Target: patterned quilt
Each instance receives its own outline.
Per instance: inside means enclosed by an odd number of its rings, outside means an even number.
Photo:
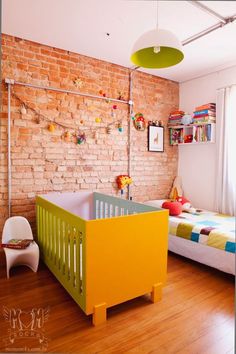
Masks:
[[[170,234],[190,240],[196,242],[213,247],[223,250],[227,252],[235,253],[235,217],[231,217],[226,215],[205,211],[203,211],[197,214],[192,214],[184,212],[177,216],[170,216],[170,223],[169,230]]]

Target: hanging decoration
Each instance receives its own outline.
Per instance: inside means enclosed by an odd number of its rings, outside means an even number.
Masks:
[[[123,132],[123,130],[122,121],[120,121],[122,120],[118,121],[118,130],[119,132]]]
[[[20,111],[22,115],[24,115],[28,112],[27,111],[24,104],[22,104],[21,107]]]
[[[96,117],[95,120],[96,123],[101,123],[102,121],[103,120],[99,117]]]
[[[84,132],[80,132],[77,137],[77,144],[81,145],[81,144],[86,142],[86,137]]]
[[[21,106],[20,111],[23,110],[23,114],[27,113],[27,110],[32,112],[35,116],[34,120],[36,124],[40,124],[42,122],[48,122],[46,129],[51,133],[55,132],[56,126],[64,130],[62,133],[61,138],[66,142],[71,142],[74,140],[74,142],[80,145],[86,142],[86,136],[84,130],[89,130],[89,132],[97,141],[98,135],[97,129],[104,129],[107,134],[112,134],[112,127],[116,125],[119,132],[123,132],[122,120],[116,120],[106,125],[100,124],[95,128],[83,128],[83,132],[79,131],[79,135],[75,131],[75,127],[63,124],[49,118],[38,111],[27,103],[22,100],[18,95],[12,92],[12,96],[19,101]],[[113,105],[111,110],[112,112],[111,116],[114,117],[114,112],[117,108],[117,105]],[[95,118],[96,123],[102,123],[102,118],[99,117]],[[80,125],[84,125],[84,121],[82,118],[79,122]]]
[[[118,95],[117,99],[120,100],[124,100],[123,93],[120,91],[118,91]]]
[[[111,134],[112,130],[112,129],[109,125],[106,129],[106,133],[109,134]]]
[[[106,97],[106,93],[101,89],[100,91],[99,89],[99,94],[103,96],[104,97]]]
[[[55,131],[55,125],[53,124],[49,124],[48,127],[48,131],[52,133],[53,132]]]
[[[66,131],[64,134],[64,139],[66,142],[70,142],[71,141],[71,137],[72,135],[70,131]]]
[[[40,121],[40,116],[36,116],[35,120],[36,124],[40,124],[41,120]]]
[[[94,137],[93,135],[94,139],[96,139],[97,141],[98,137],[98,132],[97,129],[94,133]]]
[[[136,130],[143,131],[146,129],[146,122],[145,118],[144,118],[142,113],[139,112],[135,114],[133,122],[134,122],[134,126]]]
[[[74,85],[78,88],[81,88],[83,86],[84,82],[78,77],[73,81]]]

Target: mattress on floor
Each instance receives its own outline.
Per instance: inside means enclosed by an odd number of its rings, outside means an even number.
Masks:
[[[169,216],[169,234],[189,240],[198,243],[219,249],[231,253],[235,253],[235,217],[233,217],[204,210],[204,211],[195,214],[191,214],[186,212],[181,213],[179,216]],[[146,204],[159,207],[161,206],[164,200],[155,200],[144,203]]]

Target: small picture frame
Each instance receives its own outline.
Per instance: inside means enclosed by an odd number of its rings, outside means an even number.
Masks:
[[[155,152],[164,152],[164,127],[160,126],[149,125],[148,132],[148,151]]]

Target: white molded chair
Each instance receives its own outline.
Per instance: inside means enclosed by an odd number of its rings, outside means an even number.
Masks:
[[[15,249],[4,248],[4,250],[6,257],[7,274],[7,278],[9,278],[9,272],[11,267],[19,265],[25,265],[32,269],[35,272],[37,272],[39,261],[39,248],[36,242],[32,242],[27,248],[21,250]],[[33,241],[33,236],[31,228],[29,223],[27,219],[23,217],[19,216],[15,216],[7,219],[4,226],[3,230],[2,239],[2,243],[7,243],[11,239],[32,239]]]

